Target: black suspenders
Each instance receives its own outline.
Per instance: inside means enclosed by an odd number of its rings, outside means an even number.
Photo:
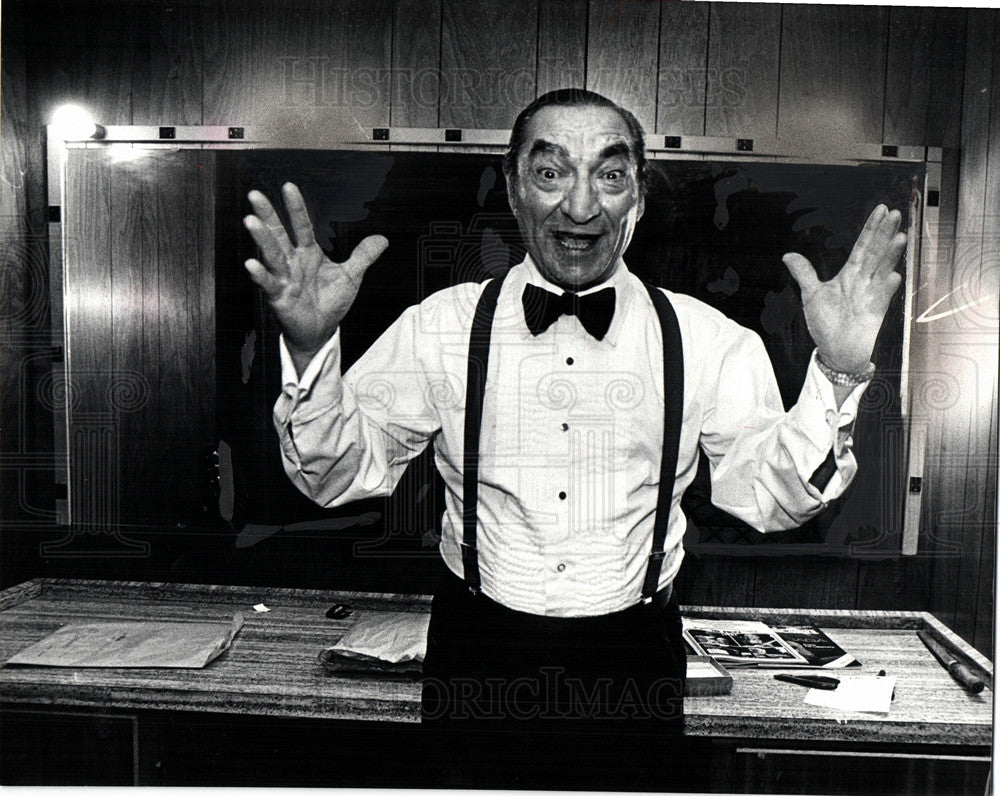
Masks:
[[[493,318],[504,277],[490,280],[485,287],[477,305],[471,328],[468,359],[464,443],[463,498],[463,540],[461,544],[464,578],[472,593],[479,593],[480,577],[476,544],[477,526],[479,442]],[[642,592],[643,600],[649,600],[656,593],[665,552],[664,548],[674,487],[683,408],[683,364],[680,331],[676,316],[668,299],[659,289],[644,283],[651,298],[659,320],[663,342],[664,414],[663,448],[660,472],[660,483],[651,549]]]
[[[485,384],[487,376],[492,325],[498,297],[506,275],[488,281],[477,304],[470,333],[465,414],[463,478],[463,539],[461,546],[464,576],[466,582],[473,593],[478,593],[480,586],[480,576],[476,543],[477,525],[479,446]]]

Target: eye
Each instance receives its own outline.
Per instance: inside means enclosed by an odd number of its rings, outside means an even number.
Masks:
[[[542,179],[548,181],[554,180],[558,177],[558,173],[554,169],[550,168],[541,168],[537,172]]]
[[[609,181],[618,181],[622,179],[625,175],[623,170],[612,170],[605,173],[604,178]]]

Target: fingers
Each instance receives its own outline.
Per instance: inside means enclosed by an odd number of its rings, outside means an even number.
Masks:
[[[304,200],[297,186],[290,182],[286,182],[282,187],[282,193],[291,223],[296,245],[300,247],[305,247],[315,243],[314,229]]]
[[[905,244],[906,236],[902,235],[902,247],[898,244],[902,214],[897,210],[889,210],[881,203],[871,214],[862,231],[848,261],[858,273],[873,277],[880,274],[884,274],[893,269]]]
[[[903,281],[902,275],[896,272],[891,272],[884,280],[879,287],[881,291],[881,296],[886,307],[894,295],[898,290]]]
[[[357,245],[344,265],[355,281],[360,281],[367,269],[387,248],[389,244],[387,239],[380,235],[373,235],[365,238]]]
[[[270,202],[264,194],[257,190],[253,190],[248,193],[248,198],[255,213],[272,236],[277,244],[286,255],[290,254],[293,248],[282,222]]]
[[[802,290],[803,295],[807,295],[813,292],[820,284],[815,271],[809,260],[800,254],[792,252],[783,255],[782,260]]]
[[[264,290],[266,294],[271,295],[277,291],[279,287],[278,280],[272,276],[261,262],[255,259],[248,259],[245,263],[245,267],[252,279],[256,283]]]
[[[279,276],[287,276],[289,271],[286,253],[278,242],[272,230],[256,215],[249,215],[244,218],[244,225],[260,248],[263,258],[268,270],[273,274]]]
[[[895,271],[895,267],[906,248],[908,240],[907,234],[902,232],[897,232],[892,237],[886,247],[885,251],[876,265],[875,269],[872,274],[872,279],[884,279],[892,275]]]

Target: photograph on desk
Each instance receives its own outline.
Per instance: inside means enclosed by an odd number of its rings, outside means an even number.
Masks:
[[[783,667],[794,666],[832,668],[841,668],[862,665],[854,657],[843,650],[825,633],[814,625],[792,625],[773,627],[764,622],[683,618],[683,630],[685,639],[699,655],[710,655],[723,664]]]
[[[982,7],[595,0],[0,0],[0,485],[0,784],[282,786],[864,794],[984,794],[992,781],[1000,329],[1000,11]]]

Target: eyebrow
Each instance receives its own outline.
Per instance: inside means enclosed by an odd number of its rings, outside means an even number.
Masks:
[[[531,158],[538,154],[550,154],[569,159],[569,155],[566,149],[560,145],[541,139],[537,139],[532,145],[527,156]],[[617,142],[604,148],[599,155],[599,160],[604,161],[617,156],[631,157],[631,148],[625,142]]]
[[[529,158],[533,157],[538,154],[552,154],[568,159],[569,155],[566,149],[560,145],[546,141],[543,139],[538,139],[533,143],[528,155]]]
[[[623,156],[627,158],[632,154],[630,148],[625,142],[619,142],[608,146],[602,150],[599,157],[603,161],[618,156]]]

